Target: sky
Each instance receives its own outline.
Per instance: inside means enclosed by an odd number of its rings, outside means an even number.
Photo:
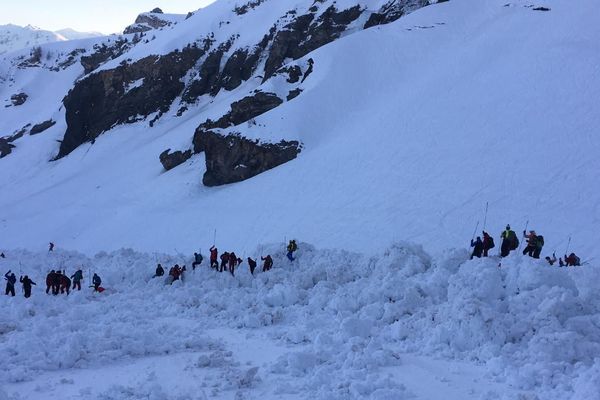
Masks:
[[[106,34],[120,32],[128,25],[133,23],[139,13],[159,7],[166,13],[185,13],[204,7],[215,0],[22,0],[18,1],[8,0],[0,0],[0,25],[11,23],[23,26],[28,24],[49,30],[57,30],[65,28],[70,28],[80,31],[98,31]]]

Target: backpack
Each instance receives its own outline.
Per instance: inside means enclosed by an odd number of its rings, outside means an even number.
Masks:
[[[496,246],[495,245],[493,237],[489,236],[488,245],[488,249],[492,249]]]
[[[544,240],[543,236],[539,235],[537,237],[536,247],[539,249],[541,249],[544,245]]]
[[[509,234],[509,240],[511,243],[511,250],[514,250],[518,248],[520,243],[518,238],[514,232],[515,231],[510,231]]]
[[[200,254],[196,254],[195,259],[196,262],[201,263],[202,263],[203,259],[202,255]]]

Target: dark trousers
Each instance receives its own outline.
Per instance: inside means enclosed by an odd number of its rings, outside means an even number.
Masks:
[[[24,296],[25,298],[29,298],[31,295],[31,287],[24,287]]]
[[[538,259],[540,258],[540,255],[542,248],[538,248],[536,247],[533,253],[533,258]]]
[[[193,270],[195,270],[196,266],[200,265],[202,263],[198,262],[193,262],[192,265]]]
[[[15,296],[15,292],[14,285],[7,284],[6,287],[5,294],[7,295],[11,294],[10,295],[14,297]]]
[[[81,290],[81,282],[79,281],[73,281],[73,290],[78,289],[76,290]]]
[[[501,257],[505,257],[509,255],[511,246],[509,241],[505,239],[506,240],[503,240],[501,247]]]
[[[534,257],[534,253],[536,249],[534,246],[528,245],[527,246],[523,251],[523,255],[527,255],[531,257]]]

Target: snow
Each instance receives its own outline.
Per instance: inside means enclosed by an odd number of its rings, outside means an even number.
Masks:
[[[310,57],[315,67],[298,98],[231,130],[262,141],[301,140],[304,149],[296,160],[241,183],[215,188],[201,186],[205,155],[197,155],[178,168],[164,173],[157,157],[164,149],[186,149],[199,122],[221,116],[231,104],[258,88],[283,95],[286,87],[279,77],[260,86],[256,78],[175,119],[173,110],[149,129],[147,121],[116,127],[63,159],[51,163],[66,127],[60,101],[84,71],[78,63],[58,73],[46,68],[15,69],[9,57],[0,62],[0,100],[24,89],[31,97],[20,107],[0,108],[0,132],[9,134],[27,124],[53,118],[58,123],[43,134],[18,139],[14,153],[0,160],[0,249],[7,254],[0,267],[29,274],[38,284],[31,299],[0,297],[0,398],[181,399],[382,399],[509,400],[595,399],[600,391],[600,296],[597,243],[600,202],[597,181],[600,116],[592,100],[600,96],[597,6],[593,0],[538,2],[551,8],[549,12],[532,11],[529,2],[454,0],[417,11],[389,25],[351,33],[293,63],[305,68]],[[202,10],[102,67],[110,68],[125,60],[166,53],[214,30],[218,40],[240,32],[239,44],[253,45],[289,8],[305,9],[311,4],[297,0],[267,1],[242,17],[230,13],[237,1],[220,0]],[[590,262],[579,268],[559,268],[515,254],[506,259],[468,260],[466,246],[478,221],[482,228],[486,201],[489,205],[486,229],[497,239],[507,221],[519,234],[526,224],[546,237],[543,254],[563,254],[571,237],[571,250]],[[219,249],[235,249],[240,257],[274,254],[275,269],[251,277],[245,263],[234,277],[202,268],[171,286],[151,277],[156,263],[190,265],[189,254],[212,243],[215,234]],[[44,276],[51,267],[73,272],[77,266],[100,273],[108,290],[100,295],[86,290],[57,298],[44,294]],[[67,52],[107,40],[102,38],[45,45],[43,51]],[[301,239],[297,261],[290,265],[283,252],[285,240]],[[51,239],[59,250],[49,254],[44,249]],[[339,9],[357,3],[338,0]]]
[[[96,32],[79,32],[68,28],[54,32],[34,27],[30,25],[23,27],[11,24],[0,25],[0,55],[25,48],[31,48],[35,46],[54,42],[58,42],[76,39],[81,39],[104,36],[103,34]]]
[[[495,258],[469,261],[466,250],[451,251],[439,257],[430,256],[419,246],[398,242],[381,254],[372,257],[338,250],[320,250],[302,242],[293,265],[286,259],[282,244],[265,245],[245,255],[273,254],[275,269],[252,276],[244,263],[234,275],[211,271],[205,264],[185,274],[184,281],[166,286],[163,278],[151,278],[155,264],[190,264],[191,256],[140,253],[127,249],[90,256],[58,249],[54,253],[13,250],[0,263],[0,268],[30,275],[38,284],[31,299],[1,297],[0,350],[5,355],[0,361],[2,385],[10,396],[17,392],[33,400],[61,391],[66,400],[85,393],[87,398],[166,398],[194,398],[193,381],[207,398],[287,398],[344,399],[487,399],[506,398],[582,399],[600,390],[600,382],[594,375],[600,366],[599,269],[549,267],[545,262],[515,255],[505,259],[500,269]],[[102,277],[106,292],[96,295],[88,289],[57,297],[44,294],[44,276],[50,267],[66,269],[69,275],[82,266],[85,282],[94,271]],[[92,378],[100,374],[105,378],[99,381]]]

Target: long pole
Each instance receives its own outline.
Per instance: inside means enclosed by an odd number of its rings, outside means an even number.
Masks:
[[[486,202],[485,212],[484,216],[483,231],[485,231],[486,227],[487,218],[488,210],[488,202]]]
[[[478,220],[475,228],[476,229],[474,229],[471,241],[473,241],[475,237],[479,224],[479,222]]]
[[[529,221],[527,219],[525,226],[524,233],[523,237],[525,237],[525,235],[527,231]],[[521,242],[519,245],[519,251],[520,251],[522,244]]]
[[[571,236],[569,236],[568,243],[566,248],[565,255],[568,255],[568,253],[571,241]]]
[[[213,246],[215,246],[216,242],[216,238],[217,230],[215,227],[213,237]]]

